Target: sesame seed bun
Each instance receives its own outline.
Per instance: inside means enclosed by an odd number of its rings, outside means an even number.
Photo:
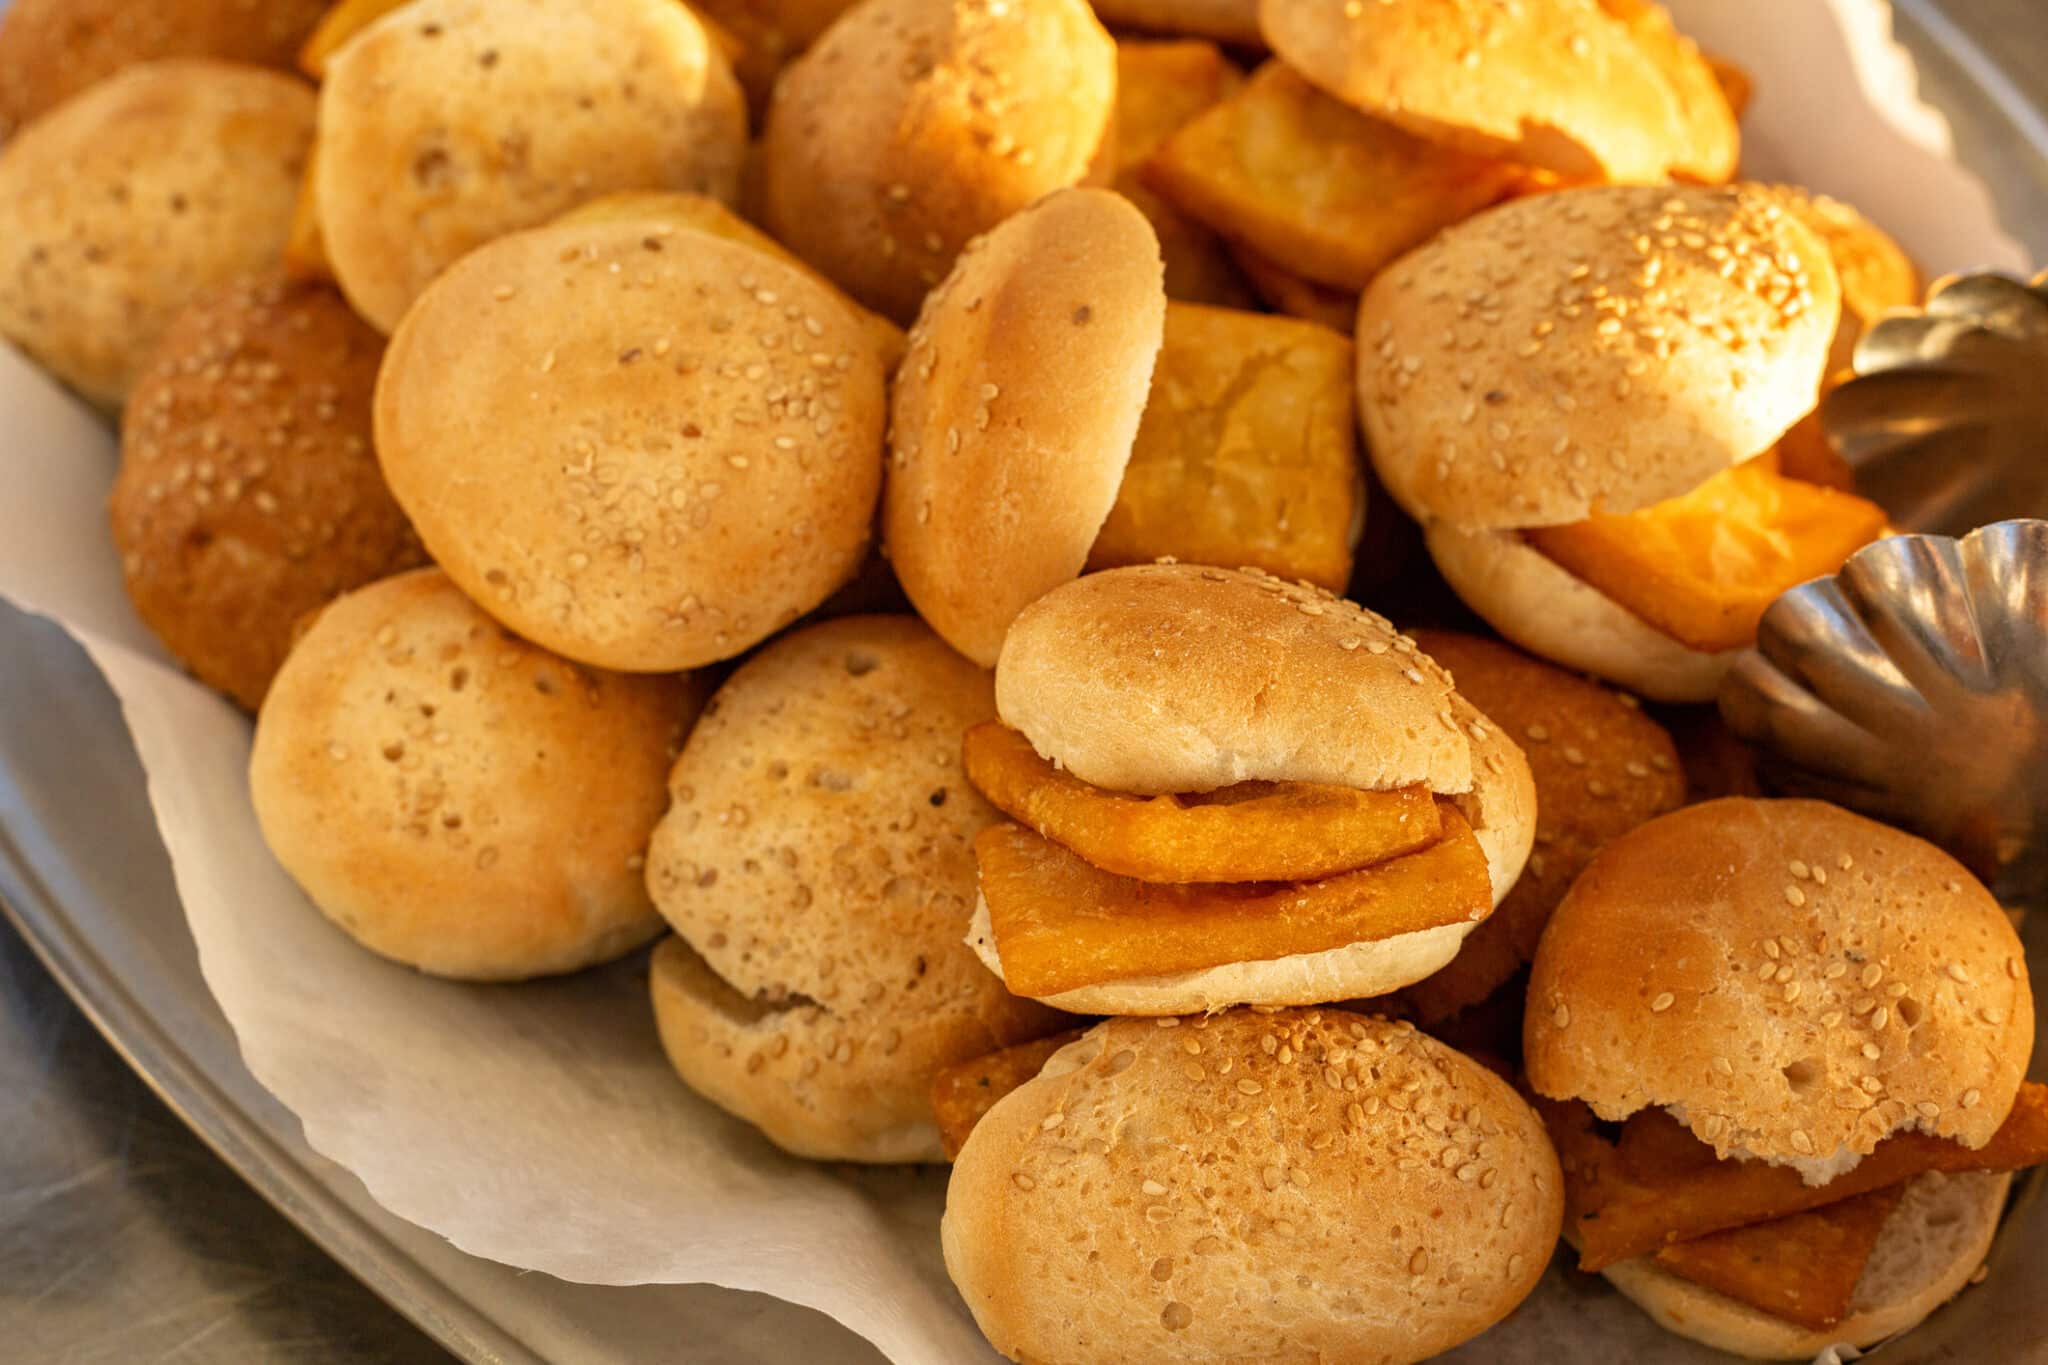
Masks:
[[[1552,916],[1532,967],[1524,1047],[1530,1083],[1544,1096],[1583,1099],[1603,1118],[1615,1121],[1650,1105],[1667,1107],[1719,1153],[1792,1166],[1817,1185],[1850,1168],[1892,1132],[1912,1129],[1980,1148],[2009,1112],[2033,1047],[2033,1007],[2021,944],[1997,902],[1962,866],[1930,843],[1823,803],[1729,798],[1684,808],[1624,834],[1599,853]]]
[[[1202,792],[1249,780],[1319,782],[1380,791],[1419,783],[1442,795],[1471,791],[1475,775],[1472,737],[1451,710],[1452,678],[1379,617],[1334,595],[1257,573],[1184,565],[1149,565],[1092,574],[1039,599],[1016,620],[996,670],[997,703],[1003,721],[1024,734],[1042,755],[1094,786],[1131,794]]]
[[[14,0],[0,14],[0,140],[70,97],[129,65],[171,57],[205,57],[289,69],[301,42],[328,7],[326,0],[269,0],[258,6],[242,0],[153,0],[143,5],[130,0]]]
[[[1677,92],[1659,64],[1597,0],[1548,0],[1541,4],[1503,6],[1490,0],[1411,0],[1402,4],[1354,3],[1349,0],[1260,0],[1260,25],[1272,49],[1313,83],[1369,114],[1388,120],[1424,138],[1475,153],[1535,166],[1572,178],[1654,183],[1688,162],[1694,135]]]
[[[985,666],[993,664],[1012,621],[1032,600],[1079,575],[1117,496],[1132,451],[1164,332],[1163,267],[1153,229],[1129,202],[1108,191],[1082,189],[1056,192],[971,245],[921,313],[895,380],[891,416],[891,455],[882,513],[883,534],[897,575],[917,610],[954,648]]]
[[[387,479],[437,562],[485,608],[526,637],[579,661],[630,671],[672,671],[736,655],[816,606],[857,570],[869,539],[881,472],[884,378],[869,330],[830,290],[764,253],[693,230],[643,222],[567,224],[506,236],[468,255],[432,284],[391,341],[376,395],[376,442]]]
[[[576,970],[620,955],[652,939],[662,928],[643,881],[642,856],[664,802],[663,777],[703,694],[691,679],[626,677],[581,668],[504,632],[437,570],[423,569],[381,581],[338,599],[315,618],[281,669],[259,714],[250,766],[251,799],[267,845],[321,911],[366,948],[434,975],[481,981],[514,980]]]
[[[907,322],[968,242],[1056,188],[1108,179],[1114,172],[1115,46],[1084,0],[863,0],[829,28],[778,80],[766,119],[761,163],[763,226],[873,309]]]
[[[133,66],[55,108],[0,147],[0,332],[91,402],[118,409],[147,356],[183,306],[200,291],[276,262],[285,241],[313,127],[315,96],[305,83],[271,71],[211,60],[175,59]]]
[[[1127,1361],[1319,1360],[1413,1362],[1449,1348],[1505,1318],[1532,1289],[1548,1262],[1562,1217],[1560,1169],[1537,1118],[1508,1085],[1478,1064],[1404,1025],[1320,1008],[1159,1020],[1109,1019],[1052,1057],[1040,1075],[999,1101],[974,1128],[953,1167],[940,1234],[948,1272],[992,1345],[1011,1360],[1080,1365]]]
[[[990,679],[911,617],[865,616],[812,626],[781,638],[744,664],[716,694],[669,776],[673,805],[653,835],[647,879],[657,904],[679,935],[655,957],[654,1002],[664,1044],[677,1070],[691,1086],[795,1154],[821,1159],[891,1162],[943,1159],[928,1092],[937,1068],[1062,1028],[1061,1015],[1009,995],[962,944],[975,894],[972,837],[998,818],[961,771],[959,735],[994,714]]]
[[[1425,544],[1445,581],[1469,607],[1506,638],[1539,656],[1595,675],[1652,699],[1673,702],[1710,702],[1741,651],[1702,652],[1689,648],[1650,625],[1528,544],[1518,533],[1497,531],[1463,532],[1441,522],[1426,527]]]
[[[1901,246],[1849,204],[1798,187],[1774,186],[1792,212],[1826,244],[1836,269],[1842,292],[1842,314],[1829,356],[1828,368],[1830,375],[1853,369],[1854,350],[1862,334],[1890,311],[1916,306],[1921,300],[1921,279],[1917,268]]]
[[[122,463],[109,498],[109,517],[129,596],[139,616],[195,675],[254,711],[288,652],[299,619],[344,591],[425,562],[420,544],[382,479],[371,445],[371,399],[384,342],[330,287],[263,274],[203,294],[175,320],[136,381],[122,425]]]
[[[1929,1172],[1908,1182],[1903,1198],[1887,1220],[1851,1298],[1849,1316],[1831,1328],[1815,1330],[1780,1319],[1674,1275],[1647,1257],[1620,1262],[1602,1272],[1611,1283],[1667,1330],[1749,1359],[1810,1361],[1841,1343],[1866,1349],[1915,1326],[1965,1287],[1987,1256],[2012,1179],[2010,1172],[1949,1174]]]
[[[1551,912],[1595,852],[1613,838],[1683,802],[1686,784],[1671,736],[1628,698],[1494,641],[1440,630],[1416,630],[1413,637],[1422,649],[1451,672],[1459,690],[1521,747],[1534,784],[1533,852],[1494,915],[1473,930],[1450,965],[1404,992],[1405,1000],[1422,1023],[1435,1023],[1485,999],[1532,959]]]
[[[507,232],[540,224],[573,205],[615,189],[677,189],[736,201],[746,144],[745,101],[724,57],[689,7],[664,0],[413,0],[354,37],[334,55],[321,88],[316,190],[324,248],[347,297],[376,327],[389,333],[430,280],[463,254]]]
[[[1722,189],[1620,186],[1570,190],[1517,200],[1456,225],[1377,276],[1361,303],[1358,328],[1359,405],[1376,469],[1389,492],[1418,522],[1474,530],[1554,525],[1636,510],[1686,492],[1713,475],[1762,452],[1814,406],[1839,312],[1839,289],[1826,247],[1768,189],[1746,185]]]

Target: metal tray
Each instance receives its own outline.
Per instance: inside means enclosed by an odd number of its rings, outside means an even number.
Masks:
[[[119,1053],[217,1154],[336,1260],[462,1360],[530,1365],[624,1365],[621,1336],[647,1340],[659,1323],[681,1359],[712,1365],[762,1365],[794,1359],[869,1364],[882,1359],[870,1346],[820,1314],[760,1295],[700,1286],[613,1288],[573,1285],[471,1257],[377,1207],[354,1177],[309,1149],[294,1118],[247,1074],[228,1026],[204,986],[118,706],[86,658],[54,627],[0,605],[0,910]],[[2039,0],[1897,0],[1900,32],[1921,62],[1924,94],[1952,118],[1961,156],[1990,182],[2005,220],[2040,261],[2048,261],[2048,17]],[[1936,1320],[1905,1355],[1917,1361],[2048,1360],[2048,1333],[2026,1264],[2048,1253],[2048,1218],[2035,1181],[2023,1197],[1997,1254],[2009,1292],[1974,1296],[1971,1310]]]

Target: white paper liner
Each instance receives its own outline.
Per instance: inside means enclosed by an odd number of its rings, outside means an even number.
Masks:
[[[301,1118],[311,1146],[354,1172],[382,1205],[476,1255],[578,1281],[611,1285],[706,1282],[765,1292],[827,1312],[906,1365],[994,1361],[944,1277],[936,1237],[943,1173],[815,1167],[789,1158],[676,1083],[655,1042],[640,959],[566,981],[519,987],[463,987],[426,979],[358,950],[309,906],[263,848],[244,784],[250,726],[230,705],[180,675],[127,607],[102,513],[116,448],[106,427],[12,352],[0,347],[0,596],[62,622],[105,673],[133,733],[207,982],[232,1025],[252,1073]],[[2024,252],[1998,227],[1984,186],[1952,163],[1947,121],[1919,101],[1911,58],[1893,42],[1883,0],[1672,0],[1680,26],[1755,73],[1760,95],[1745,124],[1748,174],[1797,180],[1860,205],[1933,272],[1979,267],[2026,268]],[[1506,1331],[1455,1354],[1477,1360],[1626,1359],[1691,1354],[1611,1296],[1555,1270]]]

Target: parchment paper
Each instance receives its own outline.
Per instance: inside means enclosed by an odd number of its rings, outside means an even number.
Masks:
[[[944,1173],[817,1167],[789,1159],[676,1083],[654,1040],[641,959],[558,983],[478,989],[429,980],[361,952],[312,909],[263,848],[245,789],[248,722],[177,671],[128,610],[102,516],[116,445],[104,425],[10,350],[0,352],[0,595],[64,623],[106,674],[133,732],[206,979],[236,1033],[251,1072],[301,1118],[311,1146],[353,1171],[382,1205],[477,1255],[576,1281],[615,1285],[703,1281],[766,1292],[828,1312],[904,1365],[994,1361],[945,1278],[936,1243]],[[1918,101],[1910,57],[1892,42],[1882,0],[1672,0],[1681,26],[1756,74],[1760,94],[1746,124],[1748,173],[1795,179],[1853,201],[1894,232],[1929,270],[2026,266],[2022,251],[1997,227],[1985,188],[1952,164],[1946,121]],[[1598,1285],[1556,1270],[1512,1323],[1453,1356],[1485,1361],[1713,1359],[1665,1335]],[[686,1354],[678,1342],[648,1342],[648,1359]]]

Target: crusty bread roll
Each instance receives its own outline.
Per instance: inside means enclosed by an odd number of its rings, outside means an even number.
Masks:
[[[1767,188],[1745,185],[1721,189],[1632,186],[1570,190],[1513,201],[1453,227],[1383,272],[1364,295],[1357,325],[1360,409],[1376,469],[1391,494],[1417,521],[1477,530],[1556,525],[1642,508],[1688,491],[1712,475],[1763,452],[1814,405],[1839,311],[1839,290],[1826,247]]]
[[[1514,531],[1461,531],[1440,521],[1425,528],[1425,543],[1445,581],[1462,600],[1505,637],[1537,655],[1615,682],[1654,701],[1710,702],[1741,651],[1696,651],[1659,631],[1528,544]]]
[[[431,279],[463,254],[507,232],[540,224],[576,203],[619,189],[679,189],[736,200],[746,143],[745,101],[724,57],[690,9],[671,0],[414,0],[363,31],[334,55],[321,89],[315,190],[325,250],[343,290],[368,320],[388,334]]]
[[[1671,736],[1630,698],[1491,640],[1440,630],[1416,630],[1416,644],[1452,674],[1460,696],[1472,702],[1521,747],[1533,783],[1533,852],[1494,915],[1465,939],[1451,964],[1403,992],[1403,1000],[1422,1023],[1435,1023],[1485,999],[1532,959],[1550,914],[1598,847],[1648,819],[1675,808],[1685,799],[1686,785]]]
[[[662,928],[643,883],[643,853],[664,804],[663,778],[703,695],[693,678],[633,678],[578,667],[503,631],[437,570],[423,569],[381,581],[336,600],[314,619],[279,672],[259,714],[250,769],[252,800],[266,843],[319,909],[365,947],[434,975],[481,981],[513,980],[570,971],[618,956],[652,939]]]
[[[288,652],[299,619],[340,593],[425,562],[418,539],[384,483],[371,446],[371,399],[384,343],[329,286],[290,282],[273,270],[203,294],[174,321],[137,379],[122,424],[122,464],[109,498],[109,517],[130,600],[141,618],[195,675],[254,711]]]
[[[871,308],[907,322],[968,241],[1057,188],[1113,176],[1116,148],[1112,130],[1116,84],[1115,47],[1083,0],[863,0],[828,29],[778,80],[766,119],[761,161],[763,226]]]
[[[1811,1361],[1833,1346],[1845,1344],[1864,1350],[1916,1325],[1970,1282],[1989,1251],[2013,1176],[2005,1172],[1929,1173],[1908,1182],[1903,1198],[1887,1220],[1853,1293],[1849,1316],[1832,1328],[1815,1330],[1775,1317],[1668,1272],[1648,1257],[1624,1261],[1604,1269],[1605,1277],[1667,1330],[1749,1359]]]
[[[937,1068],[1057,1030],[1064,1022],[1052,1009],[1010,996],[962,944],[975,896],[974,835],[997,818],[960,770],[960,734],[994,715],[991,680],[912,617],[866,616],[813,626],[780,639],[742,666],[717,693],[670,775],[673,804],[654,835],[647,879],[658,906],[680,936],[656,954],[655,1013],[669,1057],[686,1082],[793,1153],[820,1159],[889,1162],[942,1160],[928,1089]]]
[[[1561,1173],[1538,1119],[1504,1080],[1412,1028],[1335,1009],[1232,1012],[1194,1019],[1110,1019],[1052,1057],[1039,1076],[1000,1100],[974,1128],[953,1166],[941,1236],[948,1271],[983,1331],[1004,1356],[1041,1365],[1099,1365],[1127,1361],[1418,1361],[1470,1338],[1507,1315],[1533,1288],[1549,1259],[1562,1216]]]
[[[1363,111],[1445,145],[1542,168],[1570,178],[1655,183],[1688,162],[1695,134],[1678,94],[1656,60],[1598,0],[1558,0],[1508,6],[1489,0],[1409,0],[1396,4],[1351,0],[1260,0],[1260,27],[1275,52],[1312,82]]]
[[[1598,0],[1600,7],[1623,24],[1634,44],[1664,78],[1675,96],[1678,119],[1678,139],[1671,150],[1671,174],[1678,179],[1707,184],[1725,184],[1737,174],[1740,151],[1738,115],[1716,69],[1692,39],[1679,31],[1664,7],[1649,0]]]
[[[266,0],[260,6],[237,0],[14,0],[0,12],[0,140],[70,97],[129,65],[171,57],[205,57],[289,69],[304,38],[328,6],[325,0]]]
[[[465,257],[432,285],[391,341],[377,393],[376,444],[389,483],[437,562],[485,608],[526,637],[577,660],[630,671],[668,671],[734,656],[816,606],[858,569],[870,536],[881,471],[884,383],[871,331],[835,294],[790,266],[745,246],[667,223],[625,221],[558,225],[507,236]]]
[[[313,128],[315,96],[302,81],[254,67],[201,59],[175,59],[132,66],[59,106],[0,147],[0,332],[95,404],[118,409],[147,355],[180,310],[197,292],[274,263],[284,243]]]
[[[1039,753],[1093,786],[1133,794],[1201,792],[1248,780],[1318,782],[1380,791],[1420,783],[1443,795],[1469,791],[1476,775],[1471,736],[1451,710],[1453,680],[1382,618],[1341,598],[1259,573],[1185,565],[1151,565],[1091,574],[1038,600],[1017,619],[997,667],[997,706],[1005,723],[1025,734]]]
[[[1980,1148],[2005,1120],[2032,1053],[2034,1011],[2022,946],[1998,903],[1958,862],[1923,840],[1823,803],[1729,798],[1683,808],[1625,834],[1598,854],[1551,918],[1533,965],[1525,1027],[1526,1064],[1531,1085],[1548,1097],[1582,1099],[1609,1121],[1650,1106],[1667,1107],[1718,1154],[1795,1167],[1813,1185],[1851,1168],[1885,1137],[1908,1128]]]
[[[922,616],[956,649],[985,666],[994,663],[1013,618],[1034,599],[1079,575],[1116,498],[1136,436],[1165,327],[1163,269],[1153,229],[1129,202],[1106,190],[1080,189],[1054,193],[969,246],[943,285],[930,296],[914,329],[891,396],[891,455],[882,513],[883,534],[897,577]]]

